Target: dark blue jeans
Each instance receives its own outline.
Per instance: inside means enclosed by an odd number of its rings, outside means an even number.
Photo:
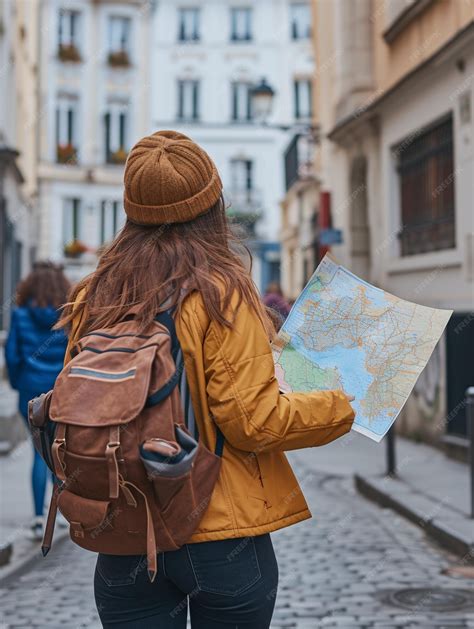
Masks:
[[[130,629],[185,629],[189,605],[192,629],[242,628],[251,629],[265,629],[269,627],[274,607],[278,581],[278,569],[270,534],[262,536],[189,544],[178,550],[159,554],[158,573],[153,584],[149,581],[145,556],[127,556],[99,554],[96,567],[94,583],[96,605],[104,628],[119,627]]]

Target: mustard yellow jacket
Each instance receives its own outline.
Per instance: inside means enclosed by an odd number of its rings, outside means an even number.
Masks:
[[[190,541],[197,542],[264,534],[309,518],[311,513],[283,451],[326,444],[349,431],[355,414],[342,391],[281,394],[275,374],[270,344],[263,326],[255,312],[243,302],[236,311],[234,327],[230,330],[210,320],[199,292],[194,292],[186,298],[176,322],[177,334],[183,351],[188,381],[200,436],[209,449],[214,450],[216,436],[215,423],[219,426],[225,438],[221,472],[208,507],[197,530]],[[237,295],[230,307],[236,309]]]

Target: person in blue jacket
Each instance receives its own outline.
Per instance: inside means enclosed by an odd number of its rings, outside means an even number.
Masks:
[[[19,392],[19,411],[27,422],[28,401],[36,396],[53,388],[57,376],[62,368],[67,341],[64,331],[52,329],[58,319],[59,313],[58,308],[66,302],[70,285],[63,272],[62,267],[51,262],[36,262],[30,274],[17,286],[16,307],[12,312],[11,322],[5,349],[6,365],[11,386]],[[47,478],[47,467],[37,452],[33,451],[32,484],[35,516],[32,525],[33,536],[37,539],[41,538],[43,526],[43,512]]]

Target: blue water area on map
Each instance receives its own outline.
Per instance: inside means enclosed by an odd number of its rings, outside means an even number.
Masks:
[[[345,348],[341,346],[337,346],[325,351],[317,351],[309,349],[305,346],[303,341],[298,335],[292,335],[292,346],[312,362],[323,368],[336,368],[341,377],[342,385],[345,392],[356,397],[352,405],[359,414],[358,419],[359,423],[367,425],[367,420],[364,420],[359,407],[361,400],[366,396],[367,390],[374,378],[367,372],[365,364],[365,351],[359,347]]]

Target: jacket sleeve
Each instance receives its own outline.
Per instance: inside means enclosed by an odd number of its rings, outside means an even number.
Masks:
[[[22,366],[22,357],[19,331],[18,314],[16,310],[12,311],[11,319],[9,331],[5,346],[5,358],[9,381],[12,388],[17,389]]]
[[[276,378],[272,353],[266,332],[258,317],[248,305],[241,304],[235,316],[234,327],[230,329],[214,322],[210,322],[205,341],[205,365],[208,401],[211,414],[227,440],[234,447],[248,451],[288,450],[323,445],[341,436],[350,430],[354,419],[354,412],[343,391],[321,391],[317,392],[281,394]]]

